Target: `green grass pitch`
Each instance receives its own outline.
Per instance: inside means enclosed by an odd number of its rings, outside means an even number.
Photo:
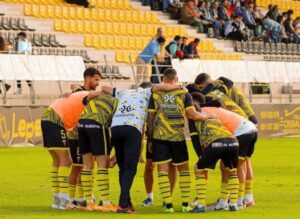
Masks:
[[[257,144],[255,153],[252,160],[255,174],[254,191],[256,203],[255,207],[246,209],[238,212],[207,212],[201,215],[197,214],[180,213],[180,193],[177,185],[174,197],[175,208],[178,212],[171,215],[167,215],[162,212],[162,203],[156,182],[155,183],[155,205],[147,208],[139,206],[141,201],[145,198],[145,192],[143,182],[143,172],[144,166],[140,164],[132,189],[132,194],[133,202],[137,210],[137,214],[133,215],[122,215],[110,213],[53,210],[50,208],[51,200],[51,190],[49,181],[50,158],[46,150],[42,148],[1,148],[0,151],[0,218],[71,218],[69,219],[82,218],[156,218],[221,218],[300,218],[300,138],[286,138],[284,139],[261,139]],[[207,195],[208,203],[213,201],[218,198],[220,184],[220,172],[217,167],[216,170],[211,172],[209,182]],[[117,203],[119,191],[119,187],[117,183],[117,174],[118,168],[110,169],[111,183],[111,187],[110,191],[113,202]],[[189,143],[189,148],[191,152],[191,170],[197,160]],[[195,195],[194,190],[190,199],[192,200]]]

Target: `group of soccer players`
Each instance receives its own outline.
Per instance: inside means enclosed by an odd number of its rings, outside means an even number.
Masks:
[[[44,144],[52,158],[51,180],[53,191],[53,197],[52,208],[124,213],[135,213],[130,194],[131,187],[137,171],[138,162],[143,160],[142,155],[144,140],[146,140],[146,162],[144,176],[147,197],[142,203],[143,207],[153,204],[153,170],[157,165],[159,190],[163,199],[163,205],[165,212],[174,213],[172,198],[177,177],[178,178],[182,201],[182,212],[204,212],[208,210],[227,210],[236,211],[245,207],[254,205],[252,190],[253,184],[253,174],[250,158],[253,153],[255,143],[257,139],[256,118],[250,105],[230,80],[222,77],[214,81],[205,73],[198,75],[194,84],[190,84],[186,88],[178,84],[178,77],[175,69],[169,68],[164,71],[163,82],[157,85],[153,85],[149,82],[144,82],[136,89],[120,90],[116,88],[101,85],[100,91],[95,91],[101,80],[101,73],[93,68],[87,68],[84,73],[85,81],[83,86],[75,84],[71,85],[72,92],[66,94],[61,98],[52,103],[43,115],[41,123]],[[208,175],[208,169],[214,169],[218,160],[221,160],[220,167],[222,174],[221,192],[219,200],[211,206],[205,204]],[[187,119],[193,146],[199,159],[195,167],[196,192],[194,201],[190,204],[191,192],[191,178],[189,166],[189,156],[184,132],[185,126],[185,119]],[[113,205],[110,199],[109,186],[109,168],[117,164],[119,168],[119,178],[120,192],[118,206]],[[96,188],[100,192],[100,198],[97,204],[93,192]],[[95,164],[97,164],[96,175],[94,172]],[[116,152],[111,156],[112,148]]]

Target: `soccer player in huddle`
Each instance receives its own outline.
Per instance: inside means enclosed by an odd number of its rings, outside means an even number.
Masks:
[[[142,155],[141,154],[143,142],[144,126],[147,115],[148,104],[152,92],[167,91],[178,89],[181,87],[177,85],[168,85],[164,84],[152,86],[151,82],[143,82],[138,89],[130,89],[122,90],[105,86],[101,88],[104,92],[113,96],[118,99],[118,106],[116,112],[113,117],[111,128],[112,134],[112,142],[114,146],[118,165],[120,170],[119,175],[119,180],[121,189],[121,193],[119,199],[119,204],[118,213],[136,213],[131,201],[130,191],[137,169],[137,165],[140,157],[141,162]]]
[[[195,213],[204,212],[206,211],[206,197],[208,174],[208,169],[215,169],[215,165],[220,158],[225,165],[228,185],[228,190],[230,194],[229,210],[234,211],[238,211],[237,200],[239,185],[237,173],[239,144],[237,140],[221,122],[220,120],[214,118],[203,121],[195,122],[189,119],[189,124],[191,136],[193,136],[193,145],[197,154],[199,159],[195,168],[196,182],[196,190],[198,202],[197,204],[191,212]],[[200,106],[196,109],[201,112]],[[227,197],[226,203],[227,205],[228,198]]]
[[[72,159],[72,163],[69,182],[69,194],[70,202],[77,206],[84,206],[86,205],[83,194],[83,190],[81,182],[81,172],[83,165],[82,156],[79,152],[79,147],[78,130],[76,126],[69,132],[67,132],[67,143],[70,149],[71,159]],[[85,70],[83,75],[84,79],[84,84],[85,85],[81,86],[77,84],[72,84],[71,87],[73,93],[81,91],[87,91],[96,90],[97,86],[98,86],[101,79],[101,74],[97,69],[90,67]],[[75,196],[77,192],[77,198]]]
[[[181,191],[182,203],[182,212],[187,212],[191,210],[188,204],[191,188],[191,182],[189,168],[189,160],[187,147],[184,134],[184,129],[185,113],[189,119],[198,120],[196,121],[207,119],[208,117],[201,114],[196,111],[193,105],[191,96],[184,90],[181,89],[173,91],[153,93],[150,99],[149,106],[147,124],[147,135],[152,143],[153,161],[158,167],[158,180],[160,192],[165,203],[165,212],[170,213],[174,212],[171,193],[170,182],[168,177],[169,165],[171,162],[175,165],[179,172],[179,186]],[[177,73],[175,69],[169,68],[164,71],[163,80],[164,84],[176,85],[178,81]]]
[[[254,151],[254,147],[257,139],[257,129],[255,125],[250,121],[239,115],[235,113],[220,107],[202,107],[201,112],[209,115],[213,115],[222,122],[223,125],[237,138],[239,145],[239,156],[238,169],[239,183],[238,206],[239,210],[243,208],[245,184],[246,176],[246,167],[245,158],[250,159]],[[216,210],[226,209],[229,196],[228,197],[227,187],[226,176],[224,176],[225,180],[224,179],[225,187],[222,193],[220,199],[214,208]],[[192,93],[193,100],[200,106],[205,106],[205,97],[200,93]]]
[[[258,122],[254,112],[249,102],[234,85],[232,81],[226,78],[222,77],[214,81],[213,81],[209,75],[205,73],[201,73],[196,77],[195,82],[196,86],[207,96],[211,96],[206,100],[208,100],[212,97],[217,98],[219,97],[211,94],[216,93],[220,96],[224,98],[224,96],[220,95],[220,91],[225,94],[225,100],[229,97],[233,101],[245,112],[243,113],[235,107],[234,108],[230,102],[224,100],[222,105],[227,109],[236,113],[248,119],[256,125]],[[245,193],[245,198],[246,206],[251,206],[255,205],[253,194],[253,171],[250,159],[246,157],[245,161],[246,165],[246,170]],[[221,189],[225,191],[225,183],[223,183]],[[208,92],[211,95],[206,95]]]
[[[52,159],[51,182],[52,182],[53,196],[52,208],[67,209],[73,209],[75,206],[70,203],[69,196],[69,176],[71,163],[72,163],[68,145],[67,144],[67,136],[66,132],[70,131],[77,126],[78,120],[81,113],[85,106],[84,100],[90,100],[92,98],[92,93],[85,91],[72,94],[67,98],[63,97],[53,102],[44,113],[41,120],[41,125],[43,136],[44,147],[47,148]]]

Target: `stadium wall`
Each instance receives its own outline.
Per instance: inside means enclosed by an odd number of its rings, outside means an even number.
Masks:
[[[38,146],[42,145],[42,134],[40,124],[40,119],[43,112],[46,108],[46,106],[14,106],[10,107],[0,107],[0,146],[12,146],[16,147],[21,146]],[[269,138],[276,137],[300,136],[300,106],[297,104],[259,104],[255,105],[252,105],[259,120],[259,133],[260,137],[265,137]]]

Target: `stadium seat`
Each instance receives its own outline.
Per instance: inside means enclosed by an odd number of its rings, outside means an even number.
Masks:
[[[84,43],[86,47],[92,47],[93,45],[93,40],[92,40],[94,36],[89,35],[85,35],[84,39]]]

